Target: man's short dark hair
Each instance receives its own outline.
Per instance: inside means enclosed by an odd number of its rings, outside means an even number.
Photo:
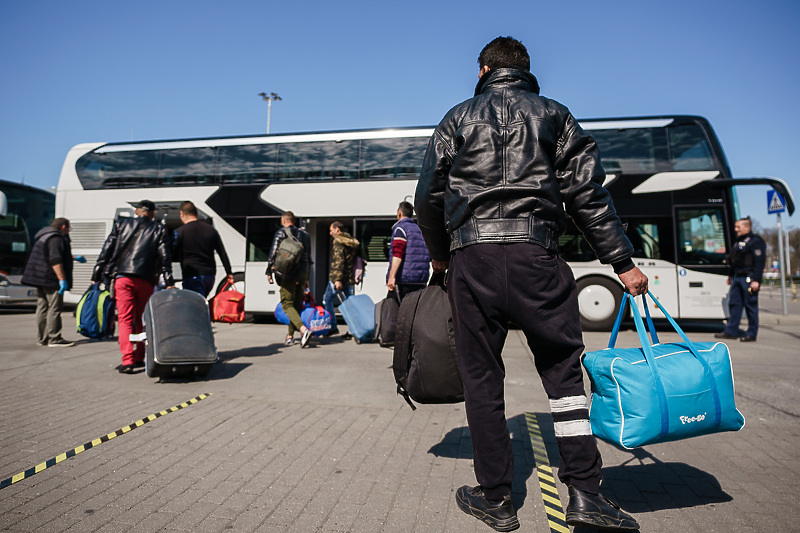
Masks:
[[[156,206],[155,206],[154,202],[145,199],[140,201],[137,205],[137,208],[154,214],[156,210]]]
[[[180,212],[187,216],[191,216],[198,217],[198,211],[195,205],[190,201],[183,201],[180,206]]]
[[[289,221],[293,224],[291,225],[296,225],[297,219],[295,215],[292,211],[287,211],[281,214],[281,220]]]
[[[403,217],[413,217],[413,208],[412,204],[406,201],[404,201],[399,204],[398,208],[400,212]]]
[[[69,227],[70,225],[70,221],[66,218],[59,217],[54,219],[53,220],[50,225],[53,229],[61,230],[61,228],[65,226]]]
[[[519,68],[530,72],[530,57],[525,46],[519,41],[509,36],[510,37],[497,37],[485,46],[481,52],[478,59],[479,69],[487,65],[490,69],[503,68]]]
[[[340,231],[344,231],[345,226],[340,222],[338,221],[334,221],[331,225],[332,228],[342,230]]]

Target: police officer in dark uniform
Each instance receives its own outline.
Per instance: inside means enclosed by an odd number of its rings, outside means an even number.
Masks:
[[[732,339],[738,338],[743,342],[752,342],[756,341],[758,330],[758,295],[766,259],[766,244],[760,237],[751,232],[751,219],[747,217],[736,221],[734,227],[736,238],[729,256],[730,271],[728,282],[730,286],[729,295],[729,319],[723,332],[715,335],[716,338]],[[740,336],[739,328],[743,307],[747,315],[748,327],[745,336]]]

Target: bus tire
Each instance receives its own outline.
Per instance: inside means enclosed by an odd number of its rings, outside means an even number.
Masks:
[[[623,289],[619,284],[608,278],[599,276],[590,276],[577,281],[578,300],[582,329],[586,331],[610,331],[615,321],[623,295]]]

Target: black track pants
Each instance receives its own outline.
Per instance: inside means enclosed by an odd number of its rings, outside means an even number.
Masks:
[[[478,244],[456,250],[451,258],[447,289],[453,313],[453,321],[460,372],[464,383],[466,412],[473,445],[476,478],[488,499],[499,499],[510,493],[513,474],[513,457],[505,413],[504,388],[505,369],[501,356],[510,321],[519,326],[525,335],[550,402],[560,454],[559,477],[564,484],[597,493],[601,477],[601,461],[596,442],[590,430],[580,359],[583,349],[576,285],[571,270],[564,261],[535,244],[519,243],[515,244]]]

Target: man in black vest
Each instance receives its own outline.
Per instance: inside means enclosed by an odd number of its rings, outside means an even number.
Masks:
[[[70,223],[67,218],[55,218],[51,224],[37,233],[34,245],[24,271],[21,283],[37,287],[37,298],[36,317],[38,328],[38,345],[50,347],[69,347],[75,344],[71,341],[63,339],[61,313],[63,309],[63,294],[72,287],[73,260],[69,235]],[[84,256],[76,256],[74,260],[86,263]]]
[[[760,237],[751,232],[751,221],[749,216],[736,221],[734,227],[736,238],[729,256],[730,271],[728,281],[730,286],[729,295],[729,319],[723,332],[715,335],[716,338],[729,339],[739,338],[741,342],[752,342],[756,341],[759,326],[758,305],[758,295],[766,259],[766,244]],[[739,326],[743,310],[747,313],[748,329],[743,337],[739,332]]]
[[[436,128],[428,146],[416,192],[415,209],[436,273],[449,269],[447,291],[452,310],[457,357],[464,388],[466,413],[473,447],[477,487],[462,486],[455,495],[459,508],[499,531],[512,531],[520,526],[510,496],[514,470],[511,444],[505,414],[504,389],[505,369],[501,355],[511,321],[524,331],[550,402],[560,457],[559,478],[568,488],[570,498],[565,517],[568,524],[615,530],[637,530],[638,523],[599,493],[602,461],[589,422],[580,358],[583,348],[576,284],[569,266],[558,256],[558,237],[565,227],[567,213],[579,227],[602,263],[612,265],[623,286],[634,296],[647,291],[648,279],[631,261],[633,250],[603,183],[605,176],[596,144],[561,103],[539,96],[538,82],[530,72],[530,58],[523,44],[509,37],[497,37],[479,55],[479,80],[474,97],[451,109]]]

